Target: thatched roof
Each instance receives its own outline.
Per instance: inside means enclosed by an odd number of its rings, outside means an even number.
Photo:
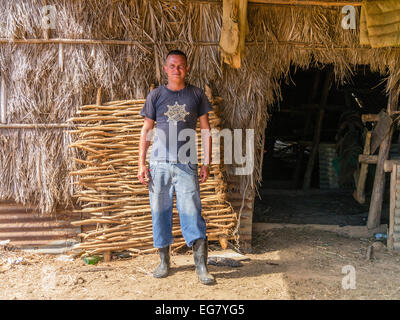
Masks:
[[[261,179],[260,165],[268,107],[280,98],[280,81],[287,79],[291,64],[301,68],[333,64],[337,82],[351,77],[353,68],[356,64],[369,64],[372,70],[388,76],[388,90],[399,80],[399,49],[371,49],[359,46],[359,31],[341,29],[342,9],[336,6],[249,5],[248,14],[250,33],[246,41],[246,50],[241,69],[236,70],[220,65],[218,46],[222,12],[221,2],[192,1],[102,1],[98,0],[78,1],[47,0],[47,4],[56,6],[57,17],[55,30],[51,30],[48,41],[37,40],[47,36],[41,27],[42,0],[12,1],[1,0],[0,5],[0,72],[7,85],[8,123],[62,123],[75,114],[78,106],[94,102],[97,88],[102,87],[104,100],[144,98],[152,83],[157,83],[157,74],[169,49],[178,48],[187,52],[191,67],[189,81],[197,86],[211,85],[215,93],[224,99],[225,126],[231,128],[254,128],[257,148],[256,169],[253,176],[243,179],[242,188],[250,181],[256,185]],[[30,130],[1,129],[0,142],[0,199],[15,199],[22,202],[38,202],[43,211],[52,212],[57,204],[66,205],[71,203],[72,186],[68,173],[73,169],[71,158],[81,156],[66,147],[71,143],[69,136],[60,129],[47,130],[41,129]]]

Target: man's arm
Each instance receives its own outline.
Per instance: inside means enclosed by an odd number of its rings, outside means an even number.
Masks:
[[[153,120],[149,118],[145,117],[143,126],[141,132],[139,147],[139,165],[138,174],[137,176],[139,180],[142,184],[148,185],[149,174],[148,169],[146,166],[146,156],[148,148],[150,144],[150,139],[147,138],[150,131],[151,130],[153,129],[154,125],[154,120]]]
[[[202,133],[202,142],[204,154],[204,161],[202,166],[200,170],[200,183],[201,183],[205,182],[208,178],[210,173],[210,169],[209,166],[211,163],[212,146],[212,142],[209,122],[208,118],[208,114],[207,113],[199,117],[200,124],[200,128]]]

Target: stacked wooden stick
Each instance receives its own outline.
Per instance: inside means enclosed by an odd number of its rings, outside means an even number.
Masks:
[[[124,101],[113,101],[108,103],[82,106],[78,112],[79,116],[68,120],[77,124],[77,129],[68,132],[77,135],[77,139],[70,147],[78,148],[85,151],[86,155],[83,159],[74,159],[77,169],[69,174],[78,177],[77,182],[80,186],[76,196],[81,207],[79,211],[86,218],[73,222],[73,225],[95,225],[96,227],[81,233],[82,242],[79,246],[87,255],[96,254],[108,254],[114,251],[130,250],[133,255],[155,251],[153,244],[151,214],[149,201],[148,188],[140,183],[137,178],[139,150],[139,142],[143,119],[139,114],[145,100],[126,100]],[[210,240],[220,240],[233,239],[233,234],[237,221],[237,216],[230,205],[226,200],[226,186],[222,172],[223,164],[212,164],[210,178],[204,183],[200,184],[202,205],[203,209],[202,213],[207,223],[207,235]],[[174,204],[173,227],[174,242],[171,248],[175,250],[185,245],[180,229],[179,218]],[[215,113],[211,112],[209,116],[211,128],[218,128],[220,122]],[[200,137],[198,140],[198,150],[202,150]],[[198,137],[201,129],[197,127]],[[214,104],[214,109],[217,110],[218,106]],[[199,151],[199,158],[203,154]]]

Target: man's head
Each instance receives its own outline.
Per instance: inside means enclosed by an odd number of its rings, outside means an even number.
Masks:
[[[163,68],[168,77],[168,81],[177,83],[184,82],[185,77],[189,70],[189,67],[187,63],[187,59],[186,54],[179,50],[171,50],[167,55],[165,63]]]

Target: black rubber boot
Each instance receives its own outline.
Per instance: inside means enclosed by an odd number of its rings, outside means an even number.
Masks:
[[[167,277],[169,272],[170,266],[170,248],[168,245],[167,247],[161,248],[158,249],[161,260],[160,264],[158,266],[155,270],[153,274],[155,278],[162,278]]]
[[[193,245],[194,259],[196,269],[196,273],[201,283],[207,285],[214,284],[215,280],[213,276],[209,273],[207,268],[208,250],[208,244],[207,239],[197,239],[194,243]]]

